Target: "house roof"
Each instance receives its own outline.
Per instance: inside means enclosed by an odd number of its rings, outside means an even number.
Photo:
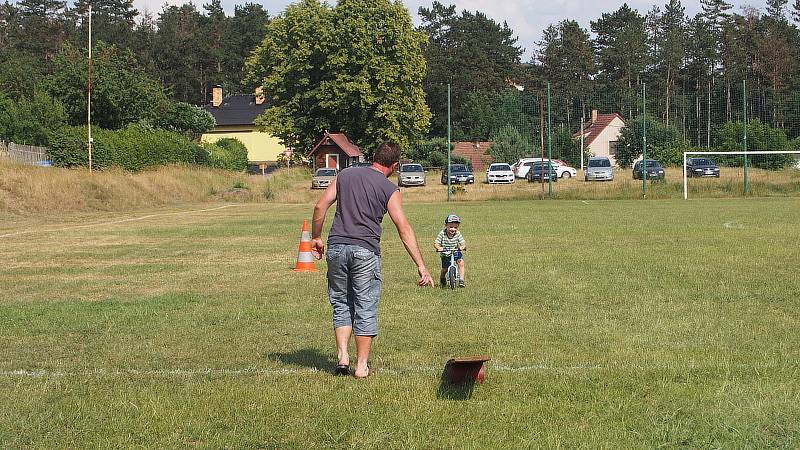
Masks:
[[[597,120],[589,123],[584,126],[583,132],[585,145],[589,145],[612,123],[614,119],[619,118],[624,123],[624,119],[617,113],[610,114],[597,114]],[[582,134],[579,132],[574,134],[574,137],[578,137]]]
[[[232,125],[253,125],[256,118],[264,112],[267,108],[267,103],[256,104],[254,95],[250,94],[238,94],[224,97],[219,107],[209,104],[202,107],[215,118],[217,126]]]
[[[453,142],[453,153],[467,158],[472,163],[473,170],[478,171],[482,171],[488,164],[492,162],[492,157],[485,153],[491,145],[491,142],[483,141],[478,142],[470,141],[466,141],[464,142]]]
[[[310,157],[321,145],[335,145],[351,157],[362,156],[362,153],[358,147],[343,133],[331,133],[326,131],[322,138],[312,147],[308,154]]]

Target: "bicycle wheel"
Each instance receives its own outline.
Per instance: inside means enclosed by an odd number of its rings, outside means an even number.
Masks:
[[[456,267],[455,266],[451,266],[448,271],[448,283],[451,289],[455,290],[458,286],[459,277],[458,276],[458,271]]]

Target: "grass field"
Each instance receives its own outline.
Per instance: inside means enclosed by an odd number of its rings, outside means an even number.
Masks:
[[[365,382],[331,376],[335,353],[325,290],[324,262],[316,274],[292,274],[302,219],[310,217],[311,205],[224,204],[118,213],[85,213],[54,218],[0,216],[0,448],[161,447],[240,448],[800,448],[800,247],[800,198],[771,199],[628,201],[522,201],[406,204],[431,269],[438,261],[429,246],[447,212],[461,214],[468,244],[466,289],[456,291],[415,288],[415,271],[388,219],[384,236],[384,292],[380,312],[380,331],[372,363],[379,373]],[[464,354],[490,354],[486,383],[471,390],[447,390],[440,385],[440,371],[448,357]]]

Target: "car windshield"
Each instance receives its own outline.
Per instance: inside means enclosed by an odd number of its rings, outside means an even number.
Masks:
[[[402,166],[402,172],[423,172],[423,168],[421,165],[417,164],[407,164]]]
[[[507,164],[494,164],[492,165],[491,165],[489,170],[492,171],[510,171],[511,167]]]
[[[589,162],[588,166],[591,167],[611,167],[611,165],[610,160],[606,159],[590,159]]]
[[[699,159],[694,159],[693,162],[694,165],[698,165],[711,166],[715,165],[714,161],[705,158],[701,158]]]
[[[455,164],[451,166],[451,172],[464,172],[468,171],[466,166],[462,164]]]
[[[645,162],[645,166],[649,168],[655,168],[660,167],[660,165],[657,161],[653,160],[648,160]]]
[[[552,166],[548,163],[540,163],[536,162],[532,167],[532,169],[537,170],[542,170],[542,166],[543,167],[551,168]]]
[[[335,176],[336,174],[336,169],[320,169],[316,172],[316,176]]]

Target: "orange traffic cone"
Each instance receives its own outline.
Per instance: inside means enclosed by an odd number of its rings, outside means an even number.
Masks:
[[[296,272],[316,272],[317,270],[314,264],[314,257],[311,251],[312,250],[310,232],[308,226],[307,220],[304,219],[301,231],[301,237],[296,265],[293,271]]]

